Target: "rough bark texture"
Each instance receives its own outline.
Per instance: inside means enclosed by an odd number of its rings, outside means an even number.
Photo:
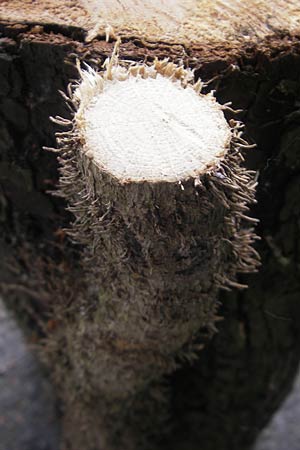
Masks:
[[[164,434],[154,422],[143,420],[151,411],[154,396],[159,404],[160,389],[154,384],[145,397],[136,400],[135,411],[141,410],[141,421],[137,424],[130,414],[126,418],[129,432],[134,423],[137,442],[149,433],[158,447],[177,449],[195,449],[218,450],[247,448],[290,387],[299,359],[299,257],[299,193],[300,189],[299,138],[300,46],[296,36],[278,34],[252,45],[231,46],[229,54],[224,47],[216,48],[212,54],[207,47],[186,49],[185,45],[151,44],[136,38],[129,39],[121,45],[120,51],[123,58],[136,60],[168,57],[194,68],[204,81],[214,79],[208,87],[216,89],[217,100],[221,103],[232,101],[234,108],[243,108],[240,118],[245,122],[249,138],[258,144],[256,156],[246,161],[246,166],[260,171],[257,206],[254,212],[260,219],[259,233],[263,240],[257,245],[263,262],[260,272],[246,280],[251,287],[246,291],[222,294],[222,314],[224,319],[219,325],[219,332],[199,354],[198,360],[179,369],[165,379],[166,397],[162,413],[165,417]],[[57,162],[55,156],[42,150],[42,145],[54,147],[54,127],[47,118],[51,115],[69,116],[64,101],[59,94],[77,74],[73,64],[76,56],[96,67],[112,52],[113,45],[100,39],[88,44],[83,42],[84,33],[79,29],[45,25],[44,29],[28,26],[2,23],[0,92],[1,96],[1,159],[0,164],[1,186],[1,286],[8,302],[16,309],[29,311],[30,323],[40,325],[41,336],[59,333],[64,326],[68,309],[80,307],[74,300],[76,292],[82,289],[77,250],[65,238],[62,228],[71,220],[63,202],[46,193],[57,183]],[[65,428],[69,446],[78,449],[95,449],[99,425],[97,418],[102,406],[101,399],[95,397],[92,387],[83,392],[80,411],[76,400],[70,398],[68,382],[72,384],[72,361],[65,360],[64,372],[54,373],[55,380],[61,387],[61,395],[65,400]],[[56,305],[61,298],[61,308],[54,318],[51,313],[51,301],[56,294]],[[86,347],[91,349],[91,339],[86,339]]]
[[[81,280],[85,287],[82,293],[77,292],[73,306],[65,315],[64,326],[48,340],[48,349],[52,349],[52,370],[58,372],[64,372],[62,353],[71,361],[68,398],[78,399],[78,389],[83,396],[93,391],[93,397],[101,399],[101,411],[96,415],[105,425],[99,428],[95,442],[103,442],[102,448],[112,448],[111,437],[120,434],[116,447],[133,448],[137,433],[133,426],[141,421],[150,424],[161,417],[162,403],[168,410],[168,396],[160,386],[165,376],[171,373],[185,361],[195,361],[199,352],[199,335],[204,332],[212,335],[216,330],[219,289],[242,288],[236,280],[236,272],[251,272],[257,269],[259,257],[251,246],[255,239],[253,224],[256,219],[245,216],[254,198],[256,182],[253,171],[245,170],[239,148],[248,146],[241,136],[241,123],[231,129],[225,119],[221,107],[212,96],[199,93],[199,85],[188,81],[192,73],[165,61],[156,61],[153,66],[137,65],[123,66],[113,58],[101,76],[91,70],[82,73],[83,80],[70,96],[76,112],[72,122],[57,118],[56,122],[70,129],[58,135],[60,162],[59,194],[65,198],[75,219],[68,232],[73,241],[84,245]],[[165,102],[158,103],[167,89],[171,89],[172,95],[181,95],[179,108],[187,95],[191,112],[191,98],[199,107],[194,125],[191,113],[185,130],[184,123],[186,116],[176,116],[176,128],[163,143],[173,115],[178,115],[178,109],[169,108],[161,115]],[[108,98],[110,120],[119,124],[105,135],[106,146],[113,137],[114,145],[109,154],[114,173],[102,162],[105,149],[97,150],[103,139],[94,139],[96,129],[99,133],[104,127],[99,118],[98,101]],[[119,97],[129,88],[131,102],[137,90],[139,102],[131,108],[139,110],[134,128],[126,139],[120,129],[123,122],[124,100]],[[136,403],[146,396],[154,383],[162,399],[149,402],[153,411],[142,414]],[[194,156],[186,142],[192,130],[196,132],[199,153],[194,158],[194,167],[189,160]],[[186,138],[168,148],[168,141],[179,128]],[[137,131],[139,122],[154,103],[155,107],[142,125],[142,136]],[[209,138],[203,145],[199,138],[201,121],[206,124],[204,131]],[[157,113],[159,118],[169,117],[169,123],[159,122],[160,130],[153,126]],[[97,112],[94,120],[86,118],[92,102]],[[136,159],[140,162],[132,161],[136,141],[131,138],[132,132],[138,135]],[[149,433],[143,433],[143,445],[138,437],[136,447],[145,446]],[[118,108],[118,101],[123,106],[120,118],[111,107]],[[117,104],[108,96],[118,88]],[[131,431],[127,420],[122,419],[129,414],[133,417]],[[52,300],[53,314],[57,311],[56,300]],[[92,130],[91,141],[87,139],[87,128]],[[210,130],[207,129],[207,115],[211,116]],[[162,158],[155,165],[157,150]],[[133,112],[129,111],[130,124],[134,121]],[[156,92],[162,84],[163,92],[156,96]],[[203,156],[209,154],[209,160],[203,163]],[[152,92],[149,103],[145,92]],[[157,139],[150,139],[154,129]],[[79,404],[71,409],[81,410]],[[209,147],[211,137],[215,145]]]

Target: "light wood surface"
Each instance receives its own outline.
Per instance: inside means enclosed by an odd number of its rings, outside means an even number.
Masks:
[[[300,32],[300,2],[296,0],[251,0],[246,2],[241,0],[172,0],[74,0],[38,0],[34,2],[30,0],[12,0],[6,1],[0,0],[0,20],[15,23],[54,24],[79,27],[87,31],[87,41],[95,37],[109,34],[113,37],[118,35],[123,37],[138,36],[150,40],[178,43],[189,45],[205,45],[209,43],[231,43],[258,42],[268,36],[285,33],[295,34]]]

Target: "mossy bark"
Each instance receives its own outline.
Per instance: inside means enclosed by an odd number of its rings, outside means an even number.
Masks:
[[[216,89],[216,95],[221,104],[232,100],[234,108],[242,108],[241,118],[245,124],[248,137],[259,145],[255,156],[246,160],[246,167],[260,171],[258,202],[254,212],[260,220],[259,233],[263,239],[257,246],[263,260],[260,273],[241,279],[251,287],[246,291],[222,294],[222,314],[224,319],[219,325],[219,332],[199,353],[197,361],[180,368],[165,379],[166,396],[160,401],[160,388],[154,383],[146,395],[136,399],[135,412],[140,411],[141,422],[127,415],[128,435],[123,439],[136,439],[138,443],[145,435],[164,448],[199,448],[199,441],[203,450],[247,449],[290,387],[299,361],[300,288],[299,277],[299,212],[300,173],[298,144],[299,126],[297,103],[299,98],[300,52],[297,42],[288,37],[282,48],[270,45],[265,52],[258,52],[255,46],[241,49],[239,54],[219,54],[206,61],[201,50],[186,53],[183,47],[159,44],[148,49],[133,39],[121,45],[122,58],[135,59],[170,56],[174,61],[184,60],[185,64],[195,67],[197,75],[205,81],[215,78],[209,87]],[[65,423],[67,440],[71,448],[94,450],[98,434],[101,400],[95,396],[91,385],[75,399],[68,394],[74,391],[73,364],[63,351],[64,341],[60,352],[54,353],[49,346],[53,336],[62,333],[69,309],[80,310],[80,305],[76,304],[76,292],[82,289],[78,248],[69,243],[62,229],[72,220],[63,202],[47,193],[57,184],[57,161],[54,155],[42,150],[42,146],[54,147],[54,127],[49,121],[49,116],[68,116],[66,105],[57,90],[65,90],[70,80],[78,77],[74,62],[76,57],[98,66],[112,52],[112,44],[99,41],[89,44],[83,44],[79,30],[47,28],[42,35],[31,34],[27,26],[14,27],[2,25],[0,67],[1,159],[0,164],[1,186],[1,287],[7,303],[20,311],[29,311],[29,324],[38,326],[45,343],[44,351],[56,358],[64,359],[64,371],[53,373],[65,403]],[[159,403],[164,421],[164,433],[159,429],[160,417],[154,423],[142,419],[152,415],[153,397]],[[87,338],[81,343],[92,351],[92,339]],[[54,295],[59,306],[53,318],[52,307]],[[136,435],[132,437],[132,429],[137,423]]]

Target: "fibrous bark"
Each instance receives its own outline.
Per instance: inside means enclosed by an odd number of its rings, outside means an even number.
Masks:
[[[235,122],[231,130],[225,119],[221,107],[210,94],[200,95],[201,83],[191,84],[192,73],[167,61],[155,61],[153,66],[135,65],[122,67],[113,58],[102,75],[90,70],[82,72],[83,79],[70,98],[76,110],[73,123],[60,118],[55,119],[58,124],[71,127],[70,131],[58,134],[62,164],[59,191],[69,204],[69,209],[76,218],[68,234],[84,247],[82,273],[86,286],[81,304],[83,317],[78,320],[78,309],[70,319],[68,332],[72,337],[66,350],[73,360],[76,388],[92,385],[102,402],[102,417],[107,419],[119,404],[125,410],[133,407],[134,399],[152,384],[162,382],[161,377],[174,371],[181,361],[195,359],[199,345],[195,340],[204,329],[212,335],[216,330],[219,288],[244,288],[236,280],[237,272],[254,272],[258,265],[258,254],[251,246],[254,241],[253,224],[256,220],[245,215],[253,201],[256,182],[254,173],[241,167],[242,157],[240,150],[249,146],[241,137],[241,124]],[[93,350],[81,351],[82,342],[88,335],[93,341]],[[120,428],[122,419],[114,414],[114,419]],[[99,427],[99,441],[106,432]],[[111,425],[106,434],[116,435]],[[92,307],[92,314],[83,314]]]
[[[297,129],[296,101],[298,93],[299,60],[297,38],[289,34],[280,46],[283,30],[280,22],[284,10],[277,3],[277,28],[271,37],[264,23],[259,30],[257,20],[248,22],[250,33],[235,31],[237,38],[225,46],[216,45],[228,39],[228,34],[217,34],[217,42],[211,38],[200,49],[200,38],[188,45],[187,38],[178,37],[178,42],[161,35],[162,42],[154,43],[129,31],[120,49],[123,58],[127,60],[168,56],[180,66],[181,62],[197,69],[195,75],[207,80],[215,78],[211,83],[221,104],[232,101],[235,108],[245,109],[239,116],[246,124],[248,133],[258,144],[258,150],[246,162],[246,167],[260,169],[259,200],[255,215],[261,219],[259,232],[263,239],[258,249],[264,260],[258,275],[249,280],[251,289],[239,294],[230,294],[224,299],[221,314],[225,319],[218,324],[219,334],[209,342],[190,367],[185,366],[168,375],[164,382],[164,396],[160,383],[152,382],[136,396],[131,409],[119,402],[123,420],[118,422],[113,417],[120,417],[120,410],[111,416],[115,430],[116,446],[120,440],[119,423],[126,423],[127,434],[123,431],[121,441],[128,445],[133,442],[153,445],[160,438],[162,418],[171,427],[172,431],[165,425],[164,448],[197,448],[199,444],[208,449],[242,448],[248,444],[274,408],[288,387],[297,364],[299,344],[298,337],[299,297],[297,237],[299,233],[297,208],[293,206],[298,184]],[[127,34],[113,24],[107,31],[100,27],[100,38],[88,44],[82,42],[85,35],[89,41],[98,30],[94,26],[87,30],[52,26],[48,17],[45,21],[37,20],[37,26],[3,24],[4,42],[2,94],[2,166],[3,192],[2,196],[4,252],[3,288],[10,304],[20,291],[29,300],[16,302],[18,307],[28,306],[47,336],[44,352],[53,364],[53,376],[65,401],[65,424],[70,445],[76,448],[102,446],[107,437],[100,433],[104,441],[99,442],[99,430],[107,429],[108,424],[103,423],[103,401],[97,389],[98,376],[93,384],[93,359],[97,360],[99,346],[94,345],[95,329],[84,324],[95,323],[96,302],[87,302],[83,295],[87,287],[83,272],[82,247],[70,244],[58,227],[67,225],[73,219],[64,212],[65,205],[45,193],[56,183],[55,160],[50,153],[42,152],[41,146],[54,146],[53,131],[48,121],[48,115],[68,117],[62,99],[57,95],[58,88],[65,92],[69,79],[77,77],[76,71],[68,63],[75,55],[98,68],[111,53],[113,45],[102,40],[101,35]],[[119,342],[123,354],[127,352],[128,341]],[[218,22],[209,14],[207,20],[211,27]],[[293,23],[284,21],[291,30],[296,29],[297,19]],[[187,186],[184,191],[177,189],[180,196],[189,195]],[[203,344],[203,331],[194,343]],[[11,260],[9,273],[6,266],[8,254]],[[289,1],[286,6],[292,11],[295,6]],[[222,4],[221,13],[227,14],[226,6]],[[83,337],[78,342],[74,335]],[[255,44],[250,45],[248,35]]]

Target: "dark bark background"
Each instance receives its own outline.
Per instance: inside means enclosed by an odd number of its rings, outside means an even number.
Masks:
[[[211,55],[209,60],[200,50],[187,53],[183,47],[160,44],[147,48],[138,40],[129,40],[121,45],[120,58],[141,60],[167,56],[176,61],[183,60],[185,64],[196,68],[196,75],[205,81],[213,79],[208,89],[216,89],[216,97],[221,104],[231,100],[235,109],[243,108],[240,118],[245,122],[248,137],[258,144],[258,148],[246,161],[247,166],[259,170],[258,203],[252,213],[260,219],[258,232],[262,238],[257,247],[262,257],[262,266],[258,274],[242,278],[251,286],[247,291],[222,294],[220,314],[225,318],[219,325],[219,332],[199,355],[197,363],[183,367],[166,380],[170,392],[172,408],[169,424],[172,433],[161,443],[164,449],[197,449],[201,441],[201,450],[238,450],[248,447],[289,390],[298,366],[300,345],[299,335],[300,325],[300,202],[300,44],[293,37],[283,36],[280,44],[267,43],[264,51],[250,45],[230,54]],[[68,117],[69,113],[58,90],[65,90],[70,80],[78,77],[74,64],[76,57],[96,67],[111,53],[113,44],[101,41],[85,44],[81,30],[52,26],[32,30],[29,25],[12,26],[2,23],[0,27],[0,245],[0,282],[6,303],[18,313],[19,318],[43,337],[46,332],[56,332],[52,321],[48,320],[49,299],[40,297],[34,287],[36,272],[26,255],[34,253],[37,258],[50,255],[60,264],[73,259],[73,250],[60,230],[71,219],[62,202],[48,193],[58,181],[56,156],[43,150],[42,146],[55,146],[54,127],[48,117],[58,115]],[[46,323],[47,330],[39,328],[39,322]]]

